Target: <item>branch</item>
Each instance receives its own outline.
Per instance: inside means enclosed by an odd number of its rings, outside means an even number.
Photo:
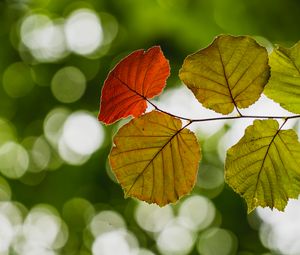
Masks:
[[[150,100],[146,99],[148,103],[152,105],[155,109],[156,110],[169,115],[171,116],[179,119],[188,121],[190,124],[194,122],[204,122],[209,121],[224,120],[243,119],[284,119],[284,124],[290,119],[300,118],[300,115],[284,116],[280,116],[254,115],[241,115],[239,111],[238,110],[239,116],[229,116],[219,117],[209,118],[197,119],[193,119],[176,115],[173,114],[163,110],[158,107],[153,103]]]

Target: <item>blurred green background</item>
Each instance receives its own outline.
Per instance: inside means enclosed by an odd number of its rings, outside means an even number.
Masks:
[[[176,204],[162,208],[145,204],[132,199],[124,199],[121,187],[116,183],[107,161],[111,145],[112,136],[124,121],[109,127],[102,126],[97,120],[101,87],[110,69],[123,57],[132,51],[141,48],[146,49],[154,45],[160,45],[170,62],[172,72],[165,93],[181,87],[177,74],[186,55],[207,46],[218,34],[251,35],[270,50],[276,42],[288,47],[300,39],[300,0],[251,0],[100,0],[1,0],[0,5],[0,230],[0,254],[60,254],[105,255],[198,254],[211,255],[234,254],[246,255],[255,254],[300,254],[300,249],[289,252],[287,247],[277,247],[267,239],[271,227],[267,225],[262,230],[262,220],[256,212],[247,217],[245,203],[223,182],[223,161],[218,148],[220,140],[231,127],[227,124],[208,135],[198,131],[204,156],[200,166],[198,182],[193,192]]]

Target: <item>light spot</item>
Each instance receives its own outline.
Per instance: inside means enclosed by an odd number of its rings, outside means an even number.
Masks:
[[[232,255],[236,254],[237,250],[237,237],[231,232],[227,230],[218,228],[210,228],[203,232],[199,237],[199,239],[197,245],[197,249],[199,253],[199,254],[214,255],[216,254],[221,255]]]
[[[32,154],[32,158],[35,164],[39,170],[43,170],[48,166],[50,159],[51,155],[51,151],[49,146],[48,144],[43,137],[38,137],[34,143],[33,146],[31,153]]]
[[[212,202],[206,198],[201,196],[193,196],[184,200],[181,205],[179,209],[179,216],[181,220],[181,223],[186,227],[194,231],[198,231],[207,228],[213,221],[215,217],[215,210],[214,206]]]
[[[10,202],[6,201],[8,202],[0,202],[0,215],[2,215],[6,217],[10,221],[12,225],[16,226],[21,225],[23,221],[23,217],[18,205],[18,203],[14,203]]]
[[[300,254],[300,245],[299,241],[300,229],[300,221],[299,217],[300,209],[300,202],[299,198],[296,200],[290,200],[283,213],[275,209],[273,211],[268,208],[258,208],[256,211],[263,222],[260,228],[260,237],[263,244],[269,248],[277,253],[288,255],[296,255]]]
[[[43,62],[51,62],[56,61],[62,58],[67,54],[66,49],[64,32],[62,22],[58,20],[59,21],[53,22],[48,16],[41,14],[34,14],[26,17],[23,21],[21,27],[21,38],[26,47],[28,47],[32,54],[38,61]]]
[[[89,54],[93,52],[101,45],[103,38],[103,32],[101,24],[99,18],[92,10],[86,9],[81,9],[73,12],[68,18],[65,24],[65,33],[68,46],[70,50],[83,55]]]
[[[172,209],[171,206],[160,207],[154,204],[147,204],[143,202],[140,202],[137,207],[135,213],[135,218],[139,226],[145,230],[151,232],[159,232],[174,218],[174,214]]]
[[[137,255],[156,255],[151,251],[143,248],[141,249],[137,252]]]
[[[28,241],[22,240],[20,241],[14,245],[14,250],[18,253],[16,254],[29,255],[58,255],[56,252],[46,247],[39,246],[39,244],[33,240]]]
[[[49,206],[44,205],[40,205],[35,207],[30,211],[25,220],[20,234],[18,242],[15,242],[14,249],[19,254],[46,254],[44,255],[57,254],[53,249],[58,249],[64,246],[68,238],[68,232],[66,226],[62,221],[58,215],[55,209]]]
[[[102,144],[104,140],[104,130],[96,118],[87,112],[82,111],[78,111],[68,116],[63,125],[62,132],[59,131],[55,137],[59,137],[58,146],[58,151],[61,158],[66,162],[72,165],[82,165],[90,158],[91,154],[95,152]]]
[[[40,211],[31,211],[27,217],[24,223],[23,229],[23,233],[26,238],[27,239],[39,243],[40,246],[47,247],[51,247],[54,243],[59,231],[60,227],[60,220],[55,216],[49,213],[47,213]]]
[[[90,155],[96,151],[100,147],[104,140],[104,130],[95,117],[86,112],[81,111],[73,113],[69,116],[65,122],[61,139],[64,141],[65,145],[75,153],[82,156],[86,156]]]
[[[101,235],[97,237],[92,246],[92,251],[93,255],[130,255],[134,254],[138,247],[138,244],[136,238],[131,234],[124,230],[117,230],[109,232],[108,232]]]
[[[9,249],[12,244],[14,240],[18,230],[20,229],[22,222],[22,216],[19,210],[16,205],[10,202],[0,202],[0,254],[9,254]]]
[[[45,136],[51,145],[55,147],[58,145],[59,139],[62,135],[63,125],[70,113],[70,111],[64,108],[55,108],[48,113],[44,121],[43,127]]]
[[[64,139],[60,139],[59,141],[58,148],[58,152],[60,157],[67,163],[71,165],[82,165],[88,161],[90,157],[90,155],[81,155],[75,152],[65,143]]]
[[[8,219],[2,215],[0,213],[0,241],[1,239],[0,246],[0,254],[8,252],[8,250],[13,239],[14,235],[14,230],[12,225]]]
[[[14,142],[7,142],[0,147],[0,160],[1,164],[0,166],[0,170],[2,174],[9,178],[15,179],[19,178],[23,175],[24,175],[27,169],[28,169],[29,161],[29,157],[27,151],[20,145]]]
[[[175,221],[168,224],[159,235],[157,239],[157,246],[159,250],[162,254],[169,255],[167,254],[177,255],[181,255],[188,254],[191,250],[194,244],[195,237],[192,232],[188,229],[184,227],[176,221]]]
[[[8,183],[5,179],[0,176],[0,201],[7,201],[11,199],[11,189]]]
[[[85,91],[86,87],[86,80],[84,75],[78,68],[74,67],[65,67],[61,69],[54,75],[54,76],[51,83],[51,89],[54,96],[57,100],[63,103],[72,103],[80,99],[83,95]]]
[[[119,229],[126,229],[126,224],[124,220],[121,215],[116,212],[112,211],[102,211],[96,215],[92,220],[90,224],[90,230],[94,237],[96,237],[106,232],[108,232]]]
[[[217,195],[222,191],[222,187],[224,183],[224,173],[222,169],[212,166],[214,165],[208,164],[210,165],[204,165],[201,167],[201,171],[199,171],[198,176],[197,185],[201,188],[207,190],[219,190],[219,192],[216,192],[216,196]]]
[[[23,140],[22,145],[27,149],[29,156],[29,163],[28,172],[32,172],[37,173],[47,168],[50,161],[51,155],[51,150],[48,143],[47,142],[43,136],[39,136],[41,137],[28,137]]]
[[[11,141],[15,141],[16,139],[16,134],[14,126],[8,121],[0,118],[0,128],[1,132],[0,133],[0,146],[6,142]]]

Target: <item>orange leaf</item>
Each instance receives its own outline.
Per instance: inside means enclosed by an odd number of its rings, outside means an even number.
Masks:
[[[170,73],[170,69],[168,61],[164,56],[159,46],[154,46],[147,51],[141,50],[135,51],[120,61],[110,73],[105,81],[102,91],[100,111],[98,119],[106,124],[110,124],[122,118],[124,118],[130,115],[137,117],[144,113],[147,107],[147,99],[155,96],[161,93],[166,84],[166,81]]]

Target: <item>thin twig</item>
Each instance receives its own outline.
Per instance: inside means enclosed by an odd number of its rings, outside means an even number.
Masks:
[[[243,119],[285,119],[284,124],[290,119],[300,118],[300,115],[284,116],[277,116],[257,115],[242,115],[238,110],[239,116],[224,116],[211,118],[193,119],[176,115],[173,114],[163,110],[158,107],[153,103],[150,100],[146,99],[150,105],[151,104],[155,109],[156,110],[162,112],[176,118],[183,120],[185,120],[191,123],[196,122],[204,122],[209,121],[224,120]]]

